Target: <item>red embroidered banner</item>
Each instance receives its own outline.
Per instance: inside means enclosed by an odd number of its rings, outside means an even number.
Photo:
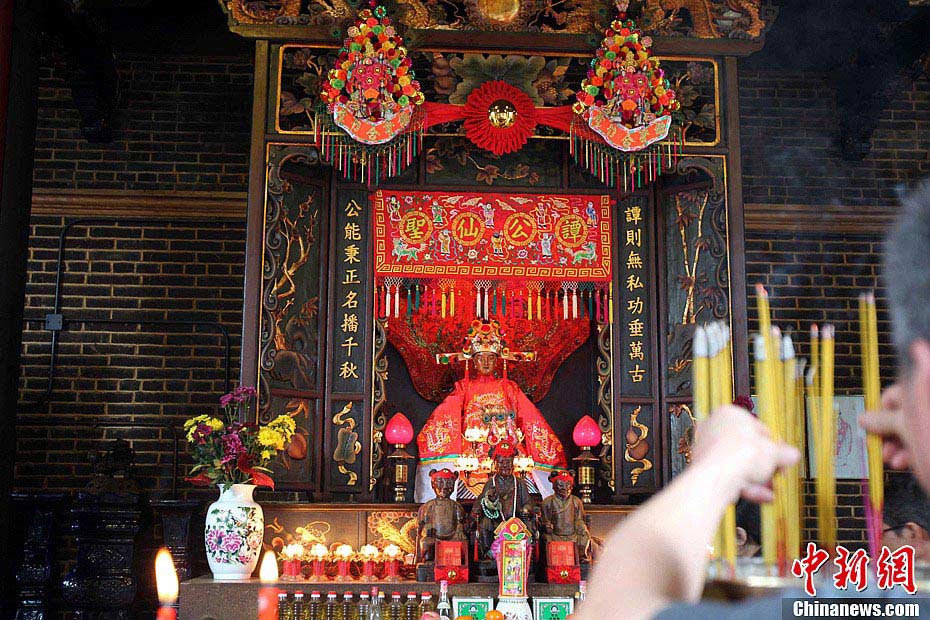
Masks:
[[[373,194],[374,215],[375,275],[379,277],[446,278],[470,279],[609,282],[611,277],[611,197],[603,195],[463,193],[436,191],[419,192],[380,190]]]

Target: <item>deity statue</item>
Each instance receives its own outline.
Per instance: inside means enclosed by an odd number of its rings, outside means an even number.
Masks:
[[[535,354],[530,352],[512,352],[507,348],[498,321],[476,321],[471,324],[462,352],[437,354],[439,364],[461,359],[465,364],[465,377],[456,383],[453,391],[435,409],[419,433],[417,439],[420,463],[417,472],[414,500],[421,504],[433,496],[428,477],[428,470],[437,466],[449,466],[459,470],[459,480],[452,499],[470,499],[479,495],[487,482],[491,448],[505,441],[510,443],[521,460],[520,468],[528,473],[526,480],[531,491],[546,496],[552,493],[548,477],[551,471],[565,469],[567,461],[562,445],[541,413],[517,385],[506,377],[507,361],[535,360]],[[494,373],[503,360],[503,372],[500,378]],[[474,363],[476,376],[470,376],[469,361]]]
[[[435,497],[419,507],[417,518],[417,560],[422,563],[434,561],[436,541],[467,541],[464,527],[466,516],[464,509],[450,497],[454,489],[457,477],[456,473],[447,468],[433,470],[429,473]]]
[[[514,457],[516,453],[516,447],[508,441],[502,441],[493,448],[492,454],[495,470],[480,494],[472,506],[472,518],[477,525],[478,547],[478,556],[480,560],[492,560],[490,553],[498,526],[505,521],[514,517],[519,517],[531,531],[535,514],[536,504],[524,477],[514,471]]]
[[[590,561],[591,551],[591,539],[583,503],[580,498],[571,494],[574,483],[574,477],[570,471],[558,471],[550,475],[554,494],[544,499],[541,506],[541,532],[544,544],[553,541],[570,541],[575,543],[579,563]]]

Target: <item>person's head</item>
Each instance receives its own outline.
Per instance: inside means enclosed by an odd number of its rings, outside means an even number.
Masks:
[[[490,352],[479,352],[473,356],[475,368],[479,375],[485,376],[492,375],[495,371],[497,367],[499,357],[496,353]]]
[[[893,473],[888,475],[885,489],[881,544],[893,551],[905,545],[911,545],[915,550],[915,558],[919,560],[930,560],[930,502],[912,475],[905,473]]]
[[[571,472],[565,471],[561,471],[557,472],[553,472],[549,477],[555,495],[561,499],[565,499],[570,495],[574,482]]]
[[[454,489],[456,478],[456,473],[446,468],[439,470],[431,470],[430,475],[432,489],[437,497],[445,499],[450,497]]]
[[[493,458],[497,473],[503,476],[509,476],[513,475],[514,467],[514,458],[516,453],[515,446],[508,441],[502,441],[493,448]]]
[[[740,498],[736,505],[736,531],[737,553],[739,557],[752,557],[758,555],[761,549],[761,528],[760,509],[758,504]]]
[[[900,404],[903,416],[904,433],[901,438],[910,456],[911,466],[923,489],[930,489],[930,182],[925,181],[922,185],[903,198],[903,210],[887,239],[884,248],[885,254],[884,277],[894,329],[894,339],[900,363]]]

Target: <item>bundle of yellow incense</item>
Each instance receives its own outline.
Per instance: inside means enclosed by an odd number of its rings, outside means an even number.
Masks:
[[[817,371],[820,393],[813,399],[819,401],[814,417],[814,437],[817,466],[816,488],[818,529],[821,544],[832,554],[836,548],[836,488],[835,469],[836,421],[834,405],[834,331],[833,325],[824,325],[820,335],[820,358]]]
[[[783,367],[784,417],[784,442],[797,447],[799,442],[796,389],[797,383],[797,362],[793,342],[790,335],[784,335],[781,344],[781,358]],[[798,557],[800,546],[800,510],[799,501],[801,484],[798,463],[785,471],[785,496],[783,502],[784,511],[782,518],[785,524],[786,560],[792,560]]]
[[[859,297],[860,343],[864,403],[866,411],[878,411],[880,407],[880,379],[877,334],[877,318],[874,294],[870,292]],[[869,433],[866,441],[868,469],[868,501],[866,506],[869,528],[869,542],[873,552],[877,550],[879,533],[877,525],[881,523],[884,491],[883,480],[882,444],[880,436]]]
[[[770,373],[767,355],[766,338],[761,334],[754,335],[753,346],[758,403],[757,408],[759,420],[769,428],[773,430],[774,422],[774,401],[773,386],[769,382],[768,377]],[[777,512],[775,506],[773,502],[760,505],[760,527],[763,560],[768,567],[775,567],[777,559],[777,539],[776,518]]]

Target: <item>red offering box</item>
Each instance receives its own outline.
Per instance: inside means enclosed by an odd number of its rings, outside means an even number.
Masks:
[[[467,562],[467,547],[464,541],[436,541],[435,556],[434,578],[437,583],[443,580],[453,583],[467,583],[469,579],[469,574]]]
[[[581,578],[580,569],[576,556],[576,550],[574,542],[568,541],[554,541],[547,544],[547,579],[548,583],[570,584],[579,582]]]

